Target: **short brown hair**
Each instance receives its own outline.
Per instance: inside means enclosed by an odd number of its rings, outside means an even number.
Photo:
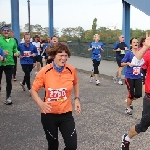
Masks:
[[[71,54],[71,53],[68,46],[64,43],[60,42],[56,43],[51,46],[48,46],[46,49],[46,53],[53,58],[58,54],[56,53],[62,53],[64,50],[68,55],[70,58]]]

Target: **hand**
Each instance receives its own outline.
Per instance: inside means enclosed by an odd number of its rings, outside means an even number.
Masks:
[[[99,49],[101,49],[101,46],[98,46]]]
[[[127,46],[126,48],[125,46],[125,50],[128,50]]]
[[[33,54],[30,55],[34,57],[37,55],[33,53]]]
[[[149,37],[148,32],[146,32],[146,33],[145,46],[148,48],[150,48],[150,35]]]
[[[75,108],[76,114],[80,114],[81,110],[80,102],[79,99],[75,99]]]
[[[4,55],[8,55],[9,51],[8,53],[8,50],[4,50]]]
[[[133,65],[129,62],[127,62],[127,65],[131,67],[133,67]]]
[[[18,53],[14,53],[14,56],[18,57],[20,55]]]
[[[92,46],[92,49],[96,48],[94,47],[96,46]]]
[[[52,107],[50,105],[51,102],[46,102],[48,101],[44,102],[41,100],[38,104],[41,109],[44,114],[45,112],[45,114],[50,112]]]
[[[121,51],[121,49],[119,48],[115,51]]]
[[[4,60],[3,59],[3,56],[0,55],[0,61]]]
[[[20,54],[19,58],[21,59],[25,57],[26,56],[21,56]]]

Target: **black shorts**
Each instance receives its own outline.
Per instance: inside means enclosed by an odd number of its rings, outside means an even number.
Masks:
[[[33,58],[34,63],[38,62],[42,62],[42,56],[40,55],[38,55],[34,57]]]
[[[147,69],[145,69],[141,68],[142,80],[143,85],[145,84],[146,72],[147,74]]]
[[[146,93],[144,98],[143,99],[143,106],[142,117],[140,123],[135,125],[135,130],[137,133],[144,132],[147,130],[150,125],[150,92],[149,94],[147,93]]]
[[[141,78],[139,79],[131,79],[127,78],[126,77],[125,82],[127,86],[128,91],[128,95],[129,93],[128,98],[133,99],[134,98],[138,98],[142,97],[142,79]]]
[[[116,59],[118,66],[118,67],[122,67],[121,64],[121,60],[120,59]]]
[[[33,68],[33,64],[21,64],[22,68],[23,71],[26,72],[31,72]]]

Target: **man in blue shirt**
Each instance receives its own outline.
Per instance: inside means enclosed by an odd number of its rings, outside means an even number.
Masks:
[[[92,57],[91,57],[93,62],[93,66],[94,70],[93,68],[92,73],[90,77],[90,82],[92,82],[92,79],[94,75],[96,80],[96,85],[99,85],[100,84],[99,77],[99,72],[98,68],[100,64],[101,58],[101,52],[104,51],[104,44],[101,42],[99,42],[100,38],[101,37],[97,34],[95,34],[93,39],[96,40],[90,44],[88,50],[88,51],[92,51]]]
[[[31,43],[30,42],[30,34],[25,34],[24,37],[25,43],[22,43],[18,45],[18,49],[20,52],[20,63],[25,74],[24,77],[23,82],[20,82],[20,84],[23,90],[25,91],[25,82],[27,85],[27,87],[29,91],[29,93],[31,88],[30,85],[31,85],[30,80],[30,72],[32,71],[34,62],[33,57],[37,56],[38,54],[36,46],[35,46]]]
[[[121,60],[124,58],[125,54],[125,50],[128,50],[128,48],[124,41],[124,37],[125,36],[121,35],[119,37],[119,42],[117,42],[114,44],[113,51],[116,52],[116,60],[118,65],[118,69],[116,73],[116,77],[114,79],[114,83],[115,83],[119,82],[117,83],[121,85],[123,84],[121,78],[121,76],[123,68],[121,65]]]

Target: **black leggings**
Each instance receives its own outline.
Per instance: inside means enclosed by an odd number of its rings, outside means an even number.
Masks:
[[[18,57],[14,56],[14,62],[15,64],[13,68],[13,78],[16,78],[17,65],[17,58]]]
[[[93,62],[94,74],[99,74],[98,66],[100,65],[100,61],[98,61],[94,59],[92,60]]]
[[[77,136],[76,132],[74,119],[72,115],[72,112],[66,112],[68,113],[60,114],[41,114],[41,120],[43,127],[44,130],[46,135],[46,138],[48,142],[48,150],[58,150],[59,145],[58,136],[58,128],[61,133],[64,140],[65,146],[64,150],[76,150],[77,148]]]
[[[22,70],[23,70],[25,74],[24,77],[22,84],[25,85],[25,82],[29,91],[31,89],[30,78],[30,72],[31,72],[33,68],[33,64],[22,64],[21,67],[22,65]]]
[[[6,78],[6,99],[10,97],[11,96],[12,84],[12,76],[13,66],[9,66],[11,65],[7,66],[0,66],[0,85],[1,83],[2,77],[3,71],[4,71]]]

